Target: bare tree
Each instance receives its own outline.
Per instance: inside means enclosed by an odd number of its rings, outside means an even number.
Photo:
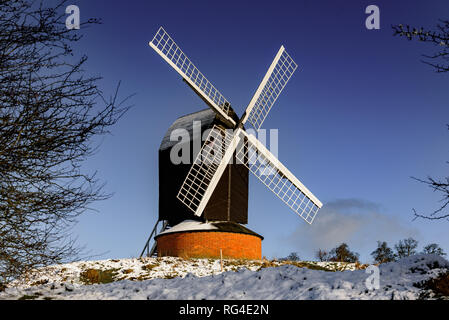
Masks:
[[[440,256],[446,256],[446,254],[442,248],[437,244],[435,243],[431,243],[424,247],[422,254],[436,254]]]
[[[423,55],[426,60],[422,60],[422,62],[431,66],[435,69],[436,72],[449,72],[449,20],[440,20],[435,29],[435,30],[426,29],[422,27],[418,28],[407,25],[405,26],[401,24],[392,26],[395,35],[405,37],[409,40],[415,39],[422,42],[433,44],[435,48],[438,48],[435,53],[428,55]]]
[[[395,245],[396,253],[397,258],[401,259],[402,258],[417,254],[416,248],[418,247],[418,241],[410,237],[409,238],[401,240]]]
[[[413,211],[416,218],[423,218],[433,220],[445,219],[449,218],[449,212],[445,212],[445,210],[449,204],[449,176],[443,178],[437,179],[429,176],[426,180],[415,178],[417,177],[411,177],[414,179],[429,186],[434,192],[438,192],[442,195],[441,204],[438,209],[434,210],[431,214],[424,214],[418,213],[413,207]],[[449,124],[448,127],[449,130]]]
[[[78,216],[87,210],[94,201],[106,199],[110,196],[104,193],[95,173],[86,173],[81,169],[82,162],[95,152],[98,146],[93,144],[92,137],[107,134],[109,128],[128,110],[117,103],[117,92],[109,99],[105,99],[97,85],[101,78],[88,76],[82,68],[88,57],[75,58],[70,44],[81,40],[80,32],[65,28],[65,0],[53,7],[47,7],[41,2],[22,0],[8,1],[0,0],[0,285],[33,268],[72,259],[78,254],[80,249],[70,237],[70,229]],[[81,24],[81,29],[99,21],[90,20]]]
[[[440,23],[436,26],[435,30],[426,29],[422,27],[418,28],[407,25],[405,26],[401,24],[392,26],[395,35],[405,37],[410,41],[415,39],[421,42],[432,44],[436,49],[436,52],[430,55],[423,55],[426,60],[422,60],[422,62],[432,66],[436,72],[440,73],[449,71],[449,20],[440,20]],[[412,178],[427,185],[435,191],[443,194],[442,205],[436,210],[429,214],[422,214],[413,209],[415,218],[422,218],[434,220],[449,218],[449,213],[443,213],[444,209],[449,205],[449,176],[441,179],[436,179],[428,176],[427,179]]]
[[[315,255],[318,260],[322,262],[325,261],[329,260],[329,254],[326,250],[320,249],[316,252],[316,255]]]

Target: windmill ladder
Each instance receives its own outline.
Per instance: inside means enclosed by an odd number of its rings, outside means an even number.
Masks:
[[[157,244],[155,240],[150,250],[150,243],[151,239],[155,237],[158,233],[157,228],[160,222],[162,222],[162,227],[159,232],[160,233],[167,229],[168,224],[168,220],[158,220],[155,225],[150,235],[147,240],[143,249],[139,257],[141,257],[144,255],[145,251],[147,252],[146,257],[150,257],[156,254],[157,252]]]

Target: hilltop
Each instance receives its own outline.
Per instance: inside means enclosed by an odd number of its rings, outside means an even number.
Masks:
[[[40,269],[9,284],[5,291],[0,293],[0,299],[284,299],[405,299],[440,298],[448,288],[449,261],[435,255],[416,255],[398,261],[379,265],[380,288],[370,290],[366,285],[366,280],[371,274],[365,270],[367,265],[327,262],[305,262],[266,260],[245,261],[241,260],[223,260],[223,272],[220,260],[208,259],[185,259],[173,257],[84,261],[51,266]]]

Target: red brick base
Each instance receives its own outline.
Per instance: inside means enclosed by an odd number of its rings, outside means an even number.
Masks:
[[[226,232],[208,231],[199,231],[191,232],[182,232],[162,234],[156,238],[158,256],[175,256],[187,258],[220,258],[220,248],[222,251],[223,258],[238,259],[247,259],[254,260],[261,259],[261,238],[257,236],[248,234]]]

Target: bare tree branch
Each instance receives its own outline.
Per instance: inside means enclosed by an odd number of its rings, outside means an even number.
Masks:
[[[92,141],[95,136],[107,134],[110,126],[114,125],[127,110],[117,99],[117,90],[112,98],[106,99],[98,87],[99,77],[89,77],[83,69],[87,56],[76,59],[70,45],[82,39],[78,32],[66,29],[64,20],[66,0],[53,7],[46,6],[43,1],[39,2],[24,0],[8,1],[0,0],[0,284],[9,281],[25,271],[41,266],[73,259],[81,252],[70,235],[70,229],[78,216],[89,209],[93,202],[106,199],[111,195],[102,193],[103,186],[94,173],[82,172],[81,164],[96,151],[97,147]],[[98,19],[81,23],[83,28],[98,23]]]
[[[409,40],[417,39],[418,41],[431,43],[439,49],[436,53],[429,55],[423,55],[427,60],[422,60],[422,62],[429,65],[434,68],[436,72],[440,73],[449,71],[449,20],[440,20],[440,23],[436,27],[437,30],[429,30],[422,27],[418,28],[407,25],[405,26],[401,24],[392,26],[395,35],[405,37]]]
[[[441,179],[436,179],[429,176],[425,180],[414,177],[410,177],[419,182],[423,183],[430,187],[433,191],[442,194],[441,204],[438,209],[429,214],[424,214],[418,213],[413,207],[414,219],[423,218],[433,220],[449,219],[449,213],[444,213],[445,209],[449,208],[449,176]],[[449,124],[448,127],[449,130]]]

